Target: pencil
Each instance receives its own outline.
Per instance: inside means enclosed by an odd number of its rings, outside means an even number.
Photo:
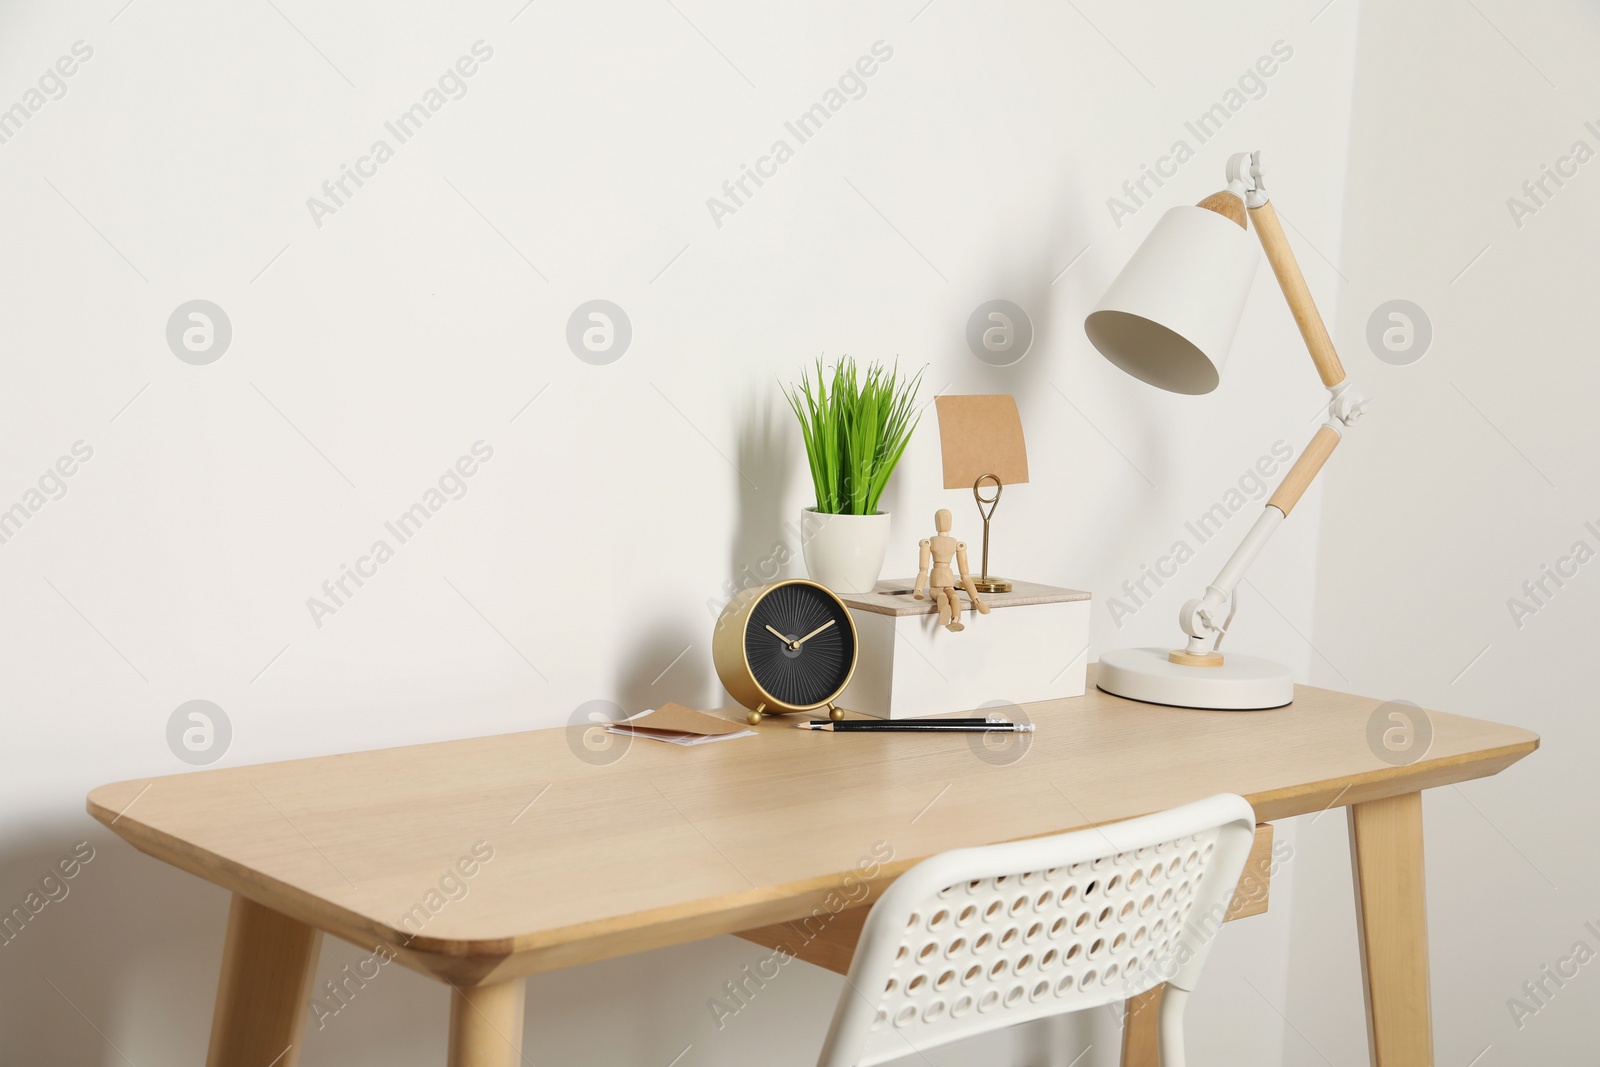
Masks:
[[[853,720],[838,722],[808,722],[795,724],[796,728],[829,732],[1032,732],[1035,725],[1028,723],[969,721],[940,722],[931,720],[918,722],[903,720],[891,720],[871,722]]]
[[[888,720],[851,720],[855,721],[886,721],[896,723],[919,724],[987,724],[1003,723],[1009,721],[997,716],[975,717],[966,717],[953,716],[949,717],[911,717]],[[807,721],[820,724],[831,721],[827,719],[815,719]]]

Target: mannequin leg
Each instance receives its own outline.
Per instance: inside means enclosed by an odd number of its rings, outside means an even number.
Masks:
[[[945,599],[948,603],[948,609],[949,621],[946,627],[952,632],[961,632],[965,627],[961,620],[961,604],[955,589],[947,586],[942,592]]]

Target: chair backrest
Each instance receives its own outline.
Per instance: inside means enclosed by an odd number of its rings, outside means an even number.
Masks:
[[[864,1067],[1028,1020],[1123,1001],[1165,981],[1182,990],[1192,990],[1252,845],[1255,814],[1243,797],[1224,794],[1157,814],[1054,836],[942,853],[911,868],[884,892],[866,920],[818,1067]]]

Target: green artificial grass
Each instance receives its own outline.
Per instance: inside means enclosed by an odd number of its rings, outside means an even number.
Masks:
[[[799,420],[816,493],[818,513],[868,515],[877,513],[879,499],[921,416],[914,407],[922,372],[902,382],[897,364],[890,370],[875,362],[860,379],[854,359],[845,356],[835,366],[830,384],[819,357],[815,384],[804,370],[800,385],[784,393]]]

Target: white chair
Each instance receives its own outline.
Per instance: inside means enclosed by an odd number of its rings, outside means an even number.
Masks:
[[[883,893],[865,922],[818,1067],[866,1067],[1030,1020],[1122,1002],[1166,981],[1159,1018],[1162,1067],[1184,1067],[1183,1012],[1251,848],[1256,821],[1250,805],[1240,796],[1223,794],[1157,814],[1055,836],[946,852],[912,867]]]

